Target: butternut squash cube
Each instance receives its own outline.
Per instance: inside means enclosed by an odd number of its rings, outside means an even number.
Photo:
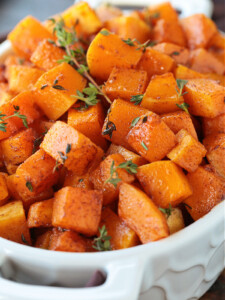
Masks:
[[[164,113],[175,112],[173,111],[179,110],[177,104],[180,104],[184,102],[183,97],[178,97],[177,91],[178,87],[175,79],[172,73],[165,73],[167,74],[153,76],[147,88],[143,98],[140,105],[154,112],[159,114]]]
[[[195,71],[187,67],[182,65],[178,65],[175,70],[174,72],[176,80],[177,79],[190,79],[201,78],[205,78],[205,75],[201,73]]]
[[[205,167],[199,166],[196,171],[187,175],[188,180],[194,193],[183,202],[189,206],[185,206],[191,216],[195,221],[199,219],[205,215],[216,205],[221,202],[224,194],[224,185],[217,175],[215,175],[210,165],[203,166]]]
[[[137,106],[129,102],[121,100],[122,99],[116,99],[112,104],[110,108],[110,110],[106,118],[103,126],[102,133],[105,138],[109,140],[113,143],[120,145],[130,150],[131,148],[126,139],[129,132],[132,121],[136,118],[148,112],[148,110],[139,106]],[[111,133],[113,134],[107,134],[107,128],[112,128]]]
[[[0,110],[2,114],[6,115],[6,117],[11,116],[15,113],[16,109],[17,108],[21,115],[25,115],[28,126],[36,120],[40,118],[41,114],[40,112],[35,105],[35,98],[36,100],[34,93],[31,91],[28,91],[21,93],[14,98],[9,102],[5,104],[0,106]],[[16,133],[20,129],[25,128],[24,124],[21,118],[15,116],[9,119],[7,119],[6,123],[6,132],[2,131],[0,131],[0,140],[10,137],[12,134]]]
[[[26,244],[30,245],[31,243],[29,229],[28,230],[25,214],[25,212],[21,201],[14,201],[0,207],[0,237],[16,242],[22,244]]]
[[[94,186],[90,180],[90,172],[87,172],[86,174],[79,176],[70,171],[67,171],[64,182],[63,186],[65,187],[68,186],[77,187],[85,189],[90,190],[94,189]]]
[[[46,115],[49,119],[56,120],[64,114],[76,101],[76,99],[71,97],[71,95],[77,95],[77,90],[82,91],[86,85],[86,79],[82,76],[72,67],[68,63],[63,63],[43,74],[39,79],[35,85],[35,87],[38,93],[36,101]]]
[[[125,68],[135,68],[139,61],[142,55],[142,51],[135,49],[138,47],[132,47],[128,45],[124,42],[115,34],[110,33],[104,29],[98,33],[90,45],[87,52],[87,61],[88,65],[91,75],[103,81],[107,80],[111,72],[114,67]]]
[[[221,114],[214,118],[203,118],[202,123],[203,121],[203,127],[204,135],[205,137],[212,134],[223,133],[225,133],[225,114]]]
[[[150,39],[151,31],[150,27],[147,24],[147,23],[140,19],[132,16],[120,16],[110,20],[105,23],[105,27],[111,32],[115,33],[120,37],[124,39],[128,39],[128,38],[137,40],[141,43],[143,43]]]
[[[172,207],[176,206],[192,194],[192,190],[190,185],[189,185],[188,181],[181,168],[171,161],[158,161],[139,167],[138,170],[137,177],[143,188],[148,195],[151,195],[152,199],[157,206],[164,208],[168,208],[171,203]]]
[[[77,110],[75,106],[71,108],[68,112],[68,124],[86,136],[94,143],[100,147],[105,150],[107,147],[107,142],[103,137],[101,134],[102,128],[104,122],[105,114],[102,106],[100,102],[96,105],[92,106],[82,111]]]
[[[104,225],[105,225],[107,232],[107,234],[111,237],[110,242],[112,250],[116,250],[123,249],[135,246],[139,244],[139,239],[137,235],[132,229],[128,227],[124,221],[114,213],[111,209],[106,207],[102,212],[102,215],[100,224],[100,228]]]
[[[181,24],[185,33],[187,39],[188,45],[190,49],[202,48],[206,47],[210,40],[217,31],[216,25],[214,23],[210,18],[208,18],[203,14],[195,14],[193,15],[185,18],[181,20]],[[196,31],[196,28],[198,28],[198,31]]]
[[[101,163],[98,168],[93,171],[90,175],[90,179],[93,184],[95,189],[103,192],[103,204],[106,205],[110,203],[111,203],[117,199],[119,192],[119,186],[120,186],[122,182],[132,183],[135,180],[134,175],[128,173],[125,169],[119,168],[116,170],[118,174],[118,176],[120,180],[116,185],[114,185],[110,182],[106,182],[111,176],[111,170],[114,162],[114,168],[119,166],[120,164],[125,162],[125,161],[124,157],[120,154],[112,154],[108,156],[101,162]],[[115,178],[115,174],[113,174],[113,178]]]
[[[29,209],[27,221],[28,225],[29,228],[40,227],[51,227],[52,225],[52,217],[53,203],[54,199],[50,199],[45,201],[37,202],[32,204]]]
[[[60,190],[55,194],[53,207],[52,222],[53,226],[74,230],[74,231],[90,236],[97,234],[98,228],[100,222],[102,205],[103,199],[102,192],[94,190],[86,190],[81,188],[73,187],[65,187]]]
[[[97,15],[101,21],[103,23],[116,17],[124,15],[123,14],[123,12],[118,8],[114,6],[108,5],[106,5],[108,4],[103,2],[103,3],[98,6],[95,10]]]
[[[185,102],[189,104],[189,110],[191,114],[204,117],[213,118],[222,113],[225,112],[224,100],[225,94],[225,88],[210,80],[206,79],[190,79],[184,88],[184,91],[187,92],[184,96]]]
[[[26,16],[23,20],[19,22],[13,30],[9,33],[8,38],[12,44],[14,51],[19,55],[27,59],[29,59],[31,55],[34,51],[40,42],[44,39],[53,39],[53,37],[51,33],[36,19],[31,16]]]
[[[9,193],[7,185],[7,177],[8,177],[7,173],[2,173],[1,171],[0,176],[0,206],[1,206],[7,203],[8,200],[10,196]]]
[[[47,71],[57,66],[58,66],[58,61],[63,58],[64,55],[66,55],[65,51],[62,49],[51,43],[47,40],[43,40],[37,47],[33,53],[30,59],[33,64],[42,69],[46,71]]]
[[[206,156],[209,162],[215,169],[221,177],[222,176],[225,180],[225,133],[221,133],[215,135],[213,134],[206,137],[203,141],[203,143],[207,150],[207,152]]]
[[[175,233],[179,231],[185,227],[184,219],[182,213],[182,211],[178,208],[173,208],[170,216],[167,216],[167,222],[169,229],[170,235]]]
[[[18,65],[11,65],[9,69],[9,90],[15,93],[19,93],[27,90],[31,90],[38,79],[38,78],[45,72],[41,70],[36,68],[32,68],[28,66]]]
[[[124,99],[129,101],[130,100],[132,96],[142,94],[145,92],[148,81],[147,74],[145,71],[129,69],[124,69],[114,67],[107,81],[103,87],[104,91],[107,95],[112,101],[118,98]]]
[[[221,62],[216,58],[209,52],[203,48],[198,48],[200,49],[193,50],[191,53],[190,59],[191,69],[201,73],[215,73],[223,76],[225,69],[224,63]]]
[[[146,194],[137,188],[127,183],[123,183],[120,188],[119,199],[119,205],[118,209],[119,215],[131,229],[133,229],[139,237],[143,244],[159,240],[168,236],[169,235],[169,231],[165,216],[163,214]]]
[[[48,249],[49,247],[50,240],[52,235],[52,229],[50,229],[48,230],[42,234],[37,237],[35,243],[35,245],[34,246],[38,248],[44,249]]]
[[[173,7],[170,2],[165,2],[154,5],[150,5],[152,6],[148,7],[148,15],[154,26],[158,21],[158,20],[163,19],[170,22],[173,22],[178,20],[178,16],[176,11]]]
[[[86,244],[84,239],[75,232],[68,230],[70,231],[63,231],[55,230],[52,235],[51,235],[48,249],[51,250],[55,251],[72,252],[85,252],[86,250]]]
[[[145,52],[141,58],[137,66],[138,69],[146,71],[150,80],[153,75],[161,75],[172,71],[175,65],[174,59],[171,57],[152,48],[147,48]]]
[[[168,155],[166,156],[178,165],[183,168],[189,172],[194,172],[198,167],[206,153],[207,152],[204,146],[194,138],[184,129],[182,129],[177,133],[176,138],[179,144],[175,146],[170,153],[166,154]]]
[[[161,115],[161,118],[172,131],[176,134],[182,129],[184,129],[190,134],[197,140],[198,140],[198,137],[194,126],[191,118],[189,114],[183,111],[176,111],[178,112],[174,112],[166,114]]]
[[[111,144],[107,151],[106,155],[116,154],[118,153],[122,155],[126,161],[128,161],[130,160],[135,164],[139,166],[146,164],[147,164],[147,162],[144,158],[137,154],[131,151],[130,151],[123,147],[118,145],[112,144]]]
[[[94,165],[96,160],[99,156],[99,153],[103,158],[103,150],[90,141],[91,140],[75,129],[67,124],[58,120],[50,129],[45,136],[43,141],[40,146],[41,150],[42,149],[57,161],[64,165],[68,170],[73,171],[77,175],[82,175],[86,173],[90,167]]]
[[[208,48],[210,47],[218,49],[225,49],[225,38],[223,34],[219,32],[216,32],[212,37],[209,42],[207,46]]]
[[[160,43],[154,46],[153,49],[172,57],[177,64],[186,65],[188,62],[189,58],[189,54],[190,54],[188,49],[179,45],[167,42],[162,42],[164,43]]]
[[[155,161],[160,160],[166,156],[171,150],[175,146],[176,142],[175,136],[174,134],[165,123],[161,120],[159,116],[152,112],[150,112],[145,115],[141,116],[138,122],[130,131],[127,137],[128,142],[131,147],[138,153],[147,160],[151,162]]]

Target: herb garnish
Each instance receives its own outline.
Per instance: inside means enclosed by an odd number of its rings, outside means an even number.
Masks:
[[[175,51],[171,53],[170,56],[178,56],[180,53],[181,52]]]
[[[117,170],[118,169],[124,169],[130,174],[136,174],[138,166],[135,164],[130,160],[127,161],[119,164],[119,165],[115,167],[115,163],[113,159],[110,169],[110,176],[105,182],[105,183],[109,183],[113,184],[116,189],[117,185],[121,180],[119,177]]]
[[[140,95],[136,95],[132,96],[130,101],[134,103],[134,105],[136,105],[140,104],[144,96],[143,94],[138,94]]]
[[[25,237],[23,233],[21,235],[21,239],[23,243],[29,245],[29,244]]]
[[[15,105],[13,106],[15,110],[13,115],[9,116],[7,116],[0,111],[0,131],[6,132],[6,127],[7,123],[5,121],[10,118],[15,117],[17,117],[21,119],[23,123],[23,125],[27,128],[28,128],[27,119],[28,118],[24,115],[20,114],[20,113],[19,109],[20,110],[19,106],[15,106]]]
[[[89,83],[89,87],[84,88],[82,92],[81,92],[77,90],[77,95],[72,95],[70,96],[84,102],[85,104],[86,105],[82,107],[85,108],[89,108],[87,107],[95,105],[100,101],[97,99],[97,95],[101,94],[102,95],[99,91],[93,84]]]
[[[178,107],[183,110],[187,113],[190,114],[188,110],[189,106],[189,104],[184,102],[181,104],[176,104],[177,106]]]
[[[189,205],[185,203],[182,204],[190,209],[191,209],[193,208]]]
[[[184,95],[188,93],[187,92],[183,92],[184,85],[185,86],[188,82],[188,80],[178,79],[176,81],[178,88],[178,90],[176,87],[176,91],[178,95],[178,99],[179,98]]]
[[[135,46],[135,43],[133,42],[136,42],[136,39],[131,40],[130,38],[126,39],[122,39],[123,42],[130,46]]]
[[[33,147],[33,152],[31,153],[35,153],[37,149],[41,143],[41,142],[43,138],[46,134],[48,131],[47,127],[45,131],[45,132],[42,133],[39,137],[34,140]]]
[[[105,36],[107,36],[111,34],[108,30],[101,30],[100,33]]]
[[[142,140],[141,145],[146,151],[148,151],[148,148],[144,142]]]
[[[173,208],[172,207],[171,202],[169,205],[169,208],[159,208],[160,211],[167,215],[168,218],[172,213]]]
[[[133,119],[131,123],[130,128],[134,127],[138,122],[140,119],[140,117],[137,117]]]
[[[147,115],[146,117],[145,115],[142,120],[142,123],[146,123],[148,119]]]
[[[31,182],[29,181],[27,181],[26,184],[26,186],[30,192],[33,192],[33,187]]]
[[[40,89],[42,90],[45,89],[48,85],[49,84],[45,84],[43,85],[42,85]]]
[[[156,43],[156,42],[148,40],[144,43],[142,44],[136,39],[132,39],[132,41],[129,37],[126,41],[126,39],[122,39],[122,41],[126,43],[127,45],[132,46],[137,46],[136,50],[143,50],[141,51],[145,52],[147,47],[151,47],[155,45]]]
[[[105,224],[104,226],[103,224],[102,228],[99,228],[99,237],[95,238],[93,242],[94,243],[92,247],[96,250],[101,251],[108,251],[112,250],[110,242],[111,236],[108,236],[108,235]]]
[[[109,135],[110,139],[112,138],[113,131],[116,131],[116,127],[114,123],[110,121],[108,121],[106,125],[106,129],[102,132],[102,135]]]
[[[71,150],[72,145],[71,144],[67,144],[65,152],[65,155],[63,152],[59,151],[58,150],[58,154],[59,154],[63,164],[64,164],[68,157],[67,156],[67,155]]]

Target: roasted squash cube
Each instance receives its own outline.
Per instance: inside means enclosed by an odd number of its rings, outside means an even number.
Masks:
[[[176,136],[176,141],[177,139],[178,143],[175,148],[173,148],[171,152],[167,154],[167,157],[177,164],[178,165],[183,168],[189,172],[194,172],[198,167],[206,153],[207,152],[204,146],[193,137],[184,129],[183,129],[178,132]]]
[[[48,199],[50,200],[40,201],[42,202],[37,202],[31,205],[29,209],[27,221],[28,225],[29,228],[40,227],[51,227],[52,225],[52,217],[53,203],[54,199]]]
[[[90,180],[90,172],[86,173],[87,174],[81,175],[79,176],[70,171],[67,171],[66,174],[63,186],[65,187],[68,186],[77,187],[85,189],[90,190],[94,189],[94,186]]]
[[[119,215],[125,222],[128,226],[136,232],[140,239],[143,244],[159,240],[168,236],[169,235],[169,231],[165,216],[163,214],[146,194],[137,188],[127,183],[123,183],[120,188],[119,199],[119,205],[118,209]]]
[[[52,229],[50,229],[48,230],[42,234],[37,237],[34,245],[35,247],[43,249],[48,249],[49,247],[50,240],[53,233],[52,234]]]
[[[8,38],[12,44],[14,51],[19,55],[26,58],[27,59],[29,59],[31,55],[40,42],[44,39],[53,39],[53,37],[51,33],[37,20],[31,16],[28,16],[25,18],[17,24],[15,28],[12,30],[8,36]]]
[[[68,170],[73,171],[76,175],[81,175],[85,174],[92,165],[95,164],[95,159],[99,157],[99,152],[103,158],[103,150],[90,141],[91,140],[75,129],[67,124],[58,120],[50,129],[45,136],[43,141],[40,146],[41,150],[42,149],[51,156],[57,161],[64,165]]]
[[[132,149],[131,148],[126,139],[129,132],[132,121],[136,118],[148,112],[148,110],[139,106],[134,105],[126,101],[120,99],[116,99],[111,106],[110,111],[106,117],[102,131],[103,136],[107,139],[116,144],[123,146],[128,149]],[[108,134],[108,129],[112,129]]]
[[[142,116],[141,116],[137,124],[132,128],[131,128],[127,138],[129,145],[138,153],[147,160],[151,162],[155,161],[160,160],[166,156],[171,150],[175,146],[176,142],[175,135],[165,123],[161,120],[159,116],[152,112],[150,112]]]
[[[108,3],[101,3],[95,10],[97,15],[101,21],[103,23],[116,17],[124,15],[123,14],[123,12],[118,8],[114,6],[108,5],[106,4]]]
[[[173,208],[170,215],[168,216],[167,217],[167,222],[169,229],[170,235],[175,233],[179,231],[185,227],[184,219],[182,213],[182,211],[178,208]]]
[[[181,168],[171,161],[158,161],[139,167],[138,170],[137,177],[143,188],[147,194],[151,196],[156,205],[164,208],[168,208],[170,204],[174,207],[180,203],[192,194],[192,190],[190,186],[186,177]]]
[[[135,179],[133,175],[128,173],[125,169],[121,168],[117,168],[118,178],[121,180],[115,185],[110,182],[106,182],[111,176],[111,170],[113,165],[115,169],[117,167],[121,164],[125,162],[125,161],[124,157],[120,154],[113,154],[108,156],[101,162],[101,163],[97,169],[93,171],[90,175],[91,182],[94,184],[94,188],[103,192],[103,204],[106,205],[116,200],[118,196],[119,192],[119,186],[120,186],[122,182],[132,183]],[[115,178],[115,174],[113,174],[113,178]]]
[[[6,173],[2,173],[1,171],[0,176],[0,206],[1,206],[7,203],[7,202],[10,197],[7,185],[7,179],[8,175]]]
[[[139,244],[139,239],[137,235],[132,229],[128,227],[124,221],[118,216],[109,208],[106,207],[102,212],[102,215],[100,225],[100,229],[104,224],[105,226],[107,231],[107,235],[111,237],[110,242],[112,250],[116,250],[123,249],[135,246]]]
[[[182,65],[178,65],[175,70],[174,72],[176,80],[177,79],[190,79],[201,78],[205,78],[205,75],[201,73],[195,71],[187,67]]]
[[[23,244],[27,244],[30,245],[31,243],[29,230],[27,225],[25,213],[22,202],[20,201],[14,201],[0,207],[0,237],[19,243]]]
[[[105,30],[103,30],[97,34],[92,42],[89,47],[87,53],[87,61],[88,65],[91,75],[99,79],[103,80],[107,80],[111,72],[114,67],[125,68],[135,68],[139,61],[142,55],[142,51],[135,49],[138,47],[132,47],[128,45],[119,38],[116,34],[112,34]],[[105,34],[105,31],[109,33]]]
[[[205,137],[212,134],[225,133],[225,114],[221,114],[214,118],[203,118],[203,129],[204,135]]]
[[[183,202],[189,206],[185,206],[191,216],[195,221],[199,219],[205,215],[216,205],[221,202],[224,194],[224,183],[220,180],[218,176],[216,176],[212,169],[210,165],[205,165],[207,166],[201,167],[201,166],[194,172],[187,175],[188,180],[194,193]]]
[[[35,87],[38,93],[36,101],[46,115],[50,119],[57,120],[61,116],[76,102],[76,99],[71,97],[72,94],[76,95],[77,90],[82,91],[86,84],[86,79],[82,76],[72,67],[68,63],[63,63],[58,66],[50,70],[42,75],[39,79],[35,85]]]
[[[215,135],[213,134],[206,137],[203,141],[203,143],[207,150],[207,152],[206,156],[209,162],[215,169],[221,177],[222,176],[225,180],[225,133],[221,133]]]
[[[174,59],[177,64],[185,65],[188,63],[190,54],[188,49],[184,47],[178,45],[174,43],[162,42],[164,43],[159,43],[152,48],[167,55],[172,57]]]
[[[225,38],[223,34],[224,33],[216,32],[212,37],[209,42],[207,46],[208,48],[211,47],[215,49],[215,48],[218,49],[225,49]]]
[[[100,222],[102,205],[103,199],[102,192],[94,190],[86,190],[81,188],[73,187],[65,187],[60,190],[55,194],[53,207],[52,222],[53,226],[70,229],[88,236],[92,236],[97,234],[98,228]]]
[[[179,97],[177,92],[178,88],[176,81],[172,73],[165,73],[167,74],[153,76],[147,88],[143,98],[140,105],[154,112],[159,114],[164,113],[175,112],[173,111],[179,110],[177,104],[180,104],[184,102],[183,97]]]
[[[118,98],[119,98],[126,100],[130,100],[132,96],[142,94],[145,92],[148,83],[147,72],[141,70],[125,69],[120,69],[115,67],[110,74],[110,75],[104,87],[104,91],[107,95],[112,101]]]

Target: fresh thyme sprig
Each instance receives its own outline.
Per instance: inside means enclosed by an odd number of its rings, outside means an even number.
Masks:
[[[23,124],[27,129],[28,127],[27,118],[26,116],[21,114],[19,110],[20,110],[19,106],[13,106],[15,110],[13,115],[9,116],[7,116],[0,111],[0,131],[6,132],[6,130],[7,122],[5,122],[6,120],[11,118],[13,117],[17,117],[21,119],[23,123]]]
[[[153,47],[156,43],[157,42],[148,40],[144,43],[141,44],[137,39],[133,39],[127,38],[129,39],[122,39],[122,41],[128,45],[133,47],[136,46],[137,46],[136,50],[143,50],[141,51],[145,52],[147,47]]]
[[[89,83],[89,87],[84,88],[82,92],[81,92],[77,90],[77,95],[71,95],[71,97],[75,98],[85,103],[85,105],[81,107],[85,108],[83,109],[90,107],[88,106],[93,106],[97,104],[100,101],[97,99],[97,95],[103,95],[99,91],[93,84]]]
[[[136,95],[132,96],[130,101],[133,103],[135,104],[133,105],[137,105],[140,104],[144,96],[143,94],[138,94],[140,95]]]
[[[53,169],[53,173],[56,173],[54,172],[59,170],[59,166],[65,164],[65,163],[68,158],[67,154],[71,151],[72,146],[71,144],[67,144],[66,148],[64,153],[60,151],[58,151],[58,153],[60,157],[62,162],[60,162],[58,158],[56,161],[56,163]]]
[[[171,203],[169,204],[169,208],[161,208],[160,206],[159,210],[162,212],[168,217],[172,214],[173,209]]]
[[[110,139],[112,138],[113,131],[116,131],[116,126],[113,122],[109,121],[108,121],[106,125],[106,129],[102,132],[102,135],[109,135]]]
[[[183,104],[176,104],[177,106],[178,107],[183,110],[187,113],[190,114],[188,108],[189,108],[189,104],[185,102],[181,103]]]
[[[81,63],[80,59],[81,55],[84,59],[85,58],[85,54],[83,49],[82,47],[78,48],[75,50],[71,49],[71,45],[72,47],[76,41],[77,43],[79,40],[76,35],[76,31],[66,30],[66,28],[63,19],[57,21],[54,18],[50,19],[53,22],[54,26],[53,33],[55,33],[57,40],[56,45],[65,49],[66,53],[67,54],[63,57],[63,61],[68,63],[75,65],[79,72],[82,72],[82,75],[90,82],[94,85],[99,92],[103,95],[107,102],[111,104],[111,101],[106,94],[102,92],[101,88],[90,75],[87,70],[87,69],[83,67],[86,64],[82,61]],[[60,59],[59,63],[62,62]]]
[[[108,251],[112,250],[111,248],[111,244],[110,242],[111,236],[108,236],[108,231],[107,233],[106,227],[104,224],[101,229],[100,227],[99,230],[99,237],[95,238],[93,242],[93,246],[92,246],[95,250],[102,251]]]
[[[33,147],[33,152],[31,153],[35,153],[41,143],[43,138],[46,134],[48,131],[47,127],[46,129],[39,137],[34,140]]]
[[[130,174],[136,174],[138,166],[131,161],[131,160],[121,163],[117,166],[115,166],[115,163],[113,159],[110,169],[110,176],[105,182],[105,183],[109,183],[113,184],[116,189],[117,185],[121,180],[119,177],[117,170],[120,169],[124,169]]]
[[[187,92],[183,92],[184,85],[185,86],[188,82],[188,80],[178,79],[176,81],[178,88],[178,90],[176,87],[176,91],[178,95],[178,99],[182,96],[186,94],[187,94]]]

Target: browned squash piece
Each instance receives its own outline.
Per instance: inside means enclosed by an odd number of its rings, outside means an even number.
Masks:
[[[9,91],[9,87],[8,83],[0,82],[0,106],[1,106],[5,104],[10,101],[14,96],[15,98],[15,94],[13,92]]]
[[[46,201],[37,202],[31,205],[29,209],[27,221],[28,225],[29,228],[40,227],[51,227],[52,225],[52,213],[54,197],[53,199],[45,200]]]
[[[137,188],[127,183],[123,183],[120,188],[119,199],[119,207],[118,209],[119,215],[125,222],[128,226],[136,232],[140,239],[143,244],[159,240],[168,236],[169,235],[169,231],[165,216],[163,214],[146,194]]]
[[[158,161],[139,167],[138,170],[137,177],[143,188],[147,194],[151,196],[156,205],[164,208],[168,208],[171,203],[172,207],[176,206],[192,194],[192,190],[190,186],[186,177],[181,168],[171,161]]]
[[[7,180],[8,174],[6,173],[0,172],[0,206],[1,206],[7,203],[7,202],[10,197],[7,185]]]
[[[185,18],[181,20],[181,23],[187,39],[188,45],[190,49],[202,48],[206,47],[210,40],[217,31],[216,25],[214,23],[210,18],[208,18],[203,14],[195,14],[193,15]],[[198,30],[195,29],[197,28]]]
[[[208,48],[210,47],[218,49],[225,49],[225,38],[223,33],[217,32],[212,36],[212,37],[209,42],[207,46]]]
[[[37,82],[35,86],[37,93],[36,101],[48,118],[52,120],[56,120],[60,117],[77,101],[76,98],[71,97],[71,95],[76,95],[77,90],[81,91],[85,88],[86,84],[86,79],[82,76],[72,67],[66,63],[62,63],[42,75]]]
[[[52,235],[52,229],[50,229],[48,230],[42,234],[37,237],[35,243],[35,245],[34,246],[38,248],[44,249],[48,249],[49,247],[50,240]]]
[[[8,169],[7,165],[14,165],[15,169],[23,162],[33,154],[34,146],[34,142],[37,137],[37,136],[36,132],[31,128],[30,128],[23,130],[12,136],[0,142],[0,146],[2,150],[2,152],[3,158],[7,168]]]
[[[41,70],[36,68],[32,68],[28,66],[18,65],[11,65],[9,69],[9,79],[8,77],[9,83],[9,90],[15,93],[19,93],[27,90],[31,90],[38,79],[38,78],[45,72]]]
[[[210,80],[206,79],[190,79],[184,88],[184,91],[187,92],[184,96],[185,102],[189,104],[189,110],[191,114],[204,117],[213,118],[217,116],[225,111],[224,101],[225,93],[225,88],[214,82]]]
[[[202,123],[203,121],[203,126],[204,136],[207,136],[211,134],[225,133],[225,114],[221,114],[214,118],[203,118]]]
[[[72,230],[66,231],[60,231],[56,229],[55,228],[52,235],[51,235],[48,249],[51,250],[55,251],[72,252],[85,252],[86,250],[86,244],[84,239],[75,232],[71,231]]]
[[[146,109],[123,100],[118,99],[113,102],[110,108],[110,110],[105,120],[104,125],[102,131],[103,136],[107,139],[113,143],[120,145],[130,150],[131,148],[126,139],[129,132],[132,121],[136,118],[148,112],[148,110]]]
[[[98,6],[95,10],[96,13],[101,22],[103,23],[116,17],[122,16],[123,14],[123,13],[119,8],[109,5],[108,4],[103,2],[103,3]]]
[[[204,78],[209,79],[216,81],[217,81],[217,83],[225,87],[225,76],[223,75],[218,74],[214,73],[204,73]]]
[[[159,116],[152,112],[150,112],[140,117],[137,123],[130,131],[127,138],[129,145],[138,153],[147,160],[151,162],[155,161],[160,160],[166,156],[171,150],[175,146],[176,142],[175,135],[165,123],[161,120]]]
[[[139,239],[137,235],[132,229],[128,227],[124,221],[119,217],[109,208],[105,208],[102,212],[102,215],[100,225],[100,229],[104,224],[105,226],[107,231],[107,235],[111,237],[110,242],[112,250],[116,250],[123,249],[135,246],[139,244]]]
[[[122,182],[132,183],[135,179],[133,175],[128,173],[125,169],[119,168],[117,168],[118,176],[120,180],[116,185],[113,184],[109,182],[105,182],[111,177],[111,173],[112,165],[114,168],[119,166],[120,164],[125,162],[125,161],[124,157],[120,154],[111,154],[104,159],[96,170],[93,171],[90,175],[91,182],[94,184],[94,188],[103,192],[103,204],[106,205],[116,200],[118,196],[119,192],[119,186],[120,186]],[[115,174],[113,174],[113,178],[115,178]]]
[[[221,133],[219,134],[215,134],[217,135],[212,134],[206,137],[203,141],[203,143],[207,150],[207,152],[206,156],[209,162],[215,169],[221,177],[222,176],[225,180],[225,133]]]
[[[203,48],[199,48],[199,49],[194,50],[191,52],[190,59],[191,69],[201,73],[215,73],[223,76],[225,69],[224,63],[221,62],[216,58],[209,52]]]
[[[51,33],[37,20],[31,16],[27,16],[21,21],[16,25],[16,27],[12,30],[8,36],[8,38],[12,44],[14,50],[18,55],[26,58],[28,60],[40,42],[44,39],[53,39],[53,37]]]
[[[40,112],[35,105],[35,99],[36,99],[34,94],[32,91],[29,91],[21,93],[11,100],[3,105],[0,105],[0,109],[1,113],[5,115],[5,117],[8,117],[14,115],[15,111],[20,112],[20,114],[26,116],[26,119],[28,126],[36,120],[40,118],[41,114]],[[7,118],[6,125],[6,131],[0,131],[0,140],[10,137],[10,136],[18,131],[23,128],[25,128],[23,121],[21,118],[15,116],[8,119]],[[19,107],[19,110],[15,110],[18,109]]]
[[[205,215],[216,205],[221,202],[224,192],[224,185],[220,179],[215,175],[210,166],[211,165],[207,165],[203,167],[201,166],[193,173],[189,173],[187,176],[189,182],[194,193],[183,202],[189,206],[185,206],[191,216],[195,221],[199,219]]]
[[[60,228],[70,229],[88,236],[92,236],[97,234],[98,228],[100,222],[102,205],[103,199],[102,192],[94,190],[86,190],[81,188],[73,187],[64,187],[55,194],[53,207],[52,220],[52,225]]]
[[[124,99],[129,101],[130,100],[132,96],[142,94],[145,92],[148,82],[148,78],[147,73],[146,71],[129,69],[123,69],[114,67],[107,81],[103,87],[104,91],[107,95],[112,101],[118,98]]]
[[[109,31],[115,33],[120,37],[124,39],[135,39],[139,41],[141,43],[143,43],[150,39],[151,34],[151,30],[147,23],[140,19],[132,16],[120,16],[107,21],[106,20],[105,26]]]
[[[154,5],[150,5],[152,6],[148,7],[148,16],[150,20],[153,24],[154,25],[159,21],[157,20],[163,19],[169,22],[174,22],[178,20],[178,16],[176,11],[172,6],[170,2],[165,2]]]
[[[65,180],[63,185],[64,187],[68,186],[77,187],[85,189],[90,190],[94,189],[94,186],[90,180],[90,172],[87,173],[83,175],[79,176],[70,171],[67,171],[66,173]]]
[[[188,63],[189,59],[189,54],[190,54],[188,49],[179,45],[167,42],[162,42],[164,43],[159,43],[152,48],[167,55],[172,57],[177,64],[185,65]]]
[[[147,162],[144,158],[137,154],[131,151],[130,151],[123,147],[118,145],[112,144],[111,144],[107,151],[106,155],[116,154],[118,153],[122,155],[126,161],[128,161],[130,160],[135,164],[139,166],[146,164]]]
[[[48,189],[57,183],[59,175],[58,171],[53,172],[56,162],[55,160],[41,149],[32,155],[22,164],[18,167],[15,174],[8,177],[8,184],[10,191],[15,199],[21,199],[24,203],[25,208],[29,207],[30,203],[35,202],[35,197],[39,195],[44,192],[47,193]]]
[[[99,155],[103,158],[103,150],[90,141],[91,140],[75,129],[67,124],[58,120],[50,129],[45,136],[43,141],[40,146],[41,150],[42,149],[57,161],[65,166],[69,170],[73,172],[77,175],[82,175],[86,173],[95,163],[95,159],[98,159]]]
[[[69,108],[68,115],[68,124],[86,136],[94,143],[98,146],[105,150],[106,149],[108,144],[101,134],[103,123],[104,123],[105,115],[103,108],[100,102],[97,105],[91,106],[84,110],[79,110],[77,106],[76,105],[70,109]]]
[[[182,129],[184,129],[190,134],[197,140],[198,140],[197,134],[191,118],[189,114],[183,111],[176,111],[178,112],[174,112],[166,114],[161,115],[161,118],[172,131],[176,134]]]
[[[16,242],[22,244],[26,244],[30,245],[31,244],[30,235],[26,220],[25,213],[22,202],[20,201],[14,201],[0,207],[0,237]]]
[[[182,65],[178,65],[175,70],[174,72],[176,80],[177,79],[190,79],[201,78],[205,78],[205,75],[201,73],[195,71],[187,67]]]
[[[177,92],[178,88],[176,81],[172,73],[165,73],[167,74],[153,76],[147,88],[143,98],[140,105],[158,114],[173,112],[180,109],[177,104],[181,105],[184,101],[183,96],[179,97]]]
[[[167,154],[167,157],[173,161],[175,163],[189,172],[194,172],[198,167],[201,163],[203,158],[207,152],[204,146],[193,137],[184,129],[183,129],[178,132],[176,136],[176,140],[178,141],[178,144],[172,149],[170,153]]]
[[[149,78],[150,80],[153,75],[160,75],[172,71],[174,67],[174,59],[167,55],[151,48],[147,48],[141,59],[138,64],[137,68],[141,70],[143,70],[147,72]]]
[[[58,61],[62,59],[64,55],[66,55],[65,51],[62,49],[51,43],[47,40],[43,40],[37,47],[33,53],[30,59],[37,67],[47,71],[58,65]]]
[[[173,208],[170,215],[168,216],[167,214],[167,222],[169,229],[170,235],[175,233],[179,231],[185,227],[184,219],[182,213],[182,211],[178,208]]]
[[[132,47],[128,45],[124,42],[115,34],[111,33],[104,29],[98,33],[90,45],[87,52],[87,61],[90,72],[92,76],[96,77],[101,80],[107,80],[111,72],[114,67],[125,68],[135,68],[139,61],[142,55],[142,51],[137,49],[137,47]]]

